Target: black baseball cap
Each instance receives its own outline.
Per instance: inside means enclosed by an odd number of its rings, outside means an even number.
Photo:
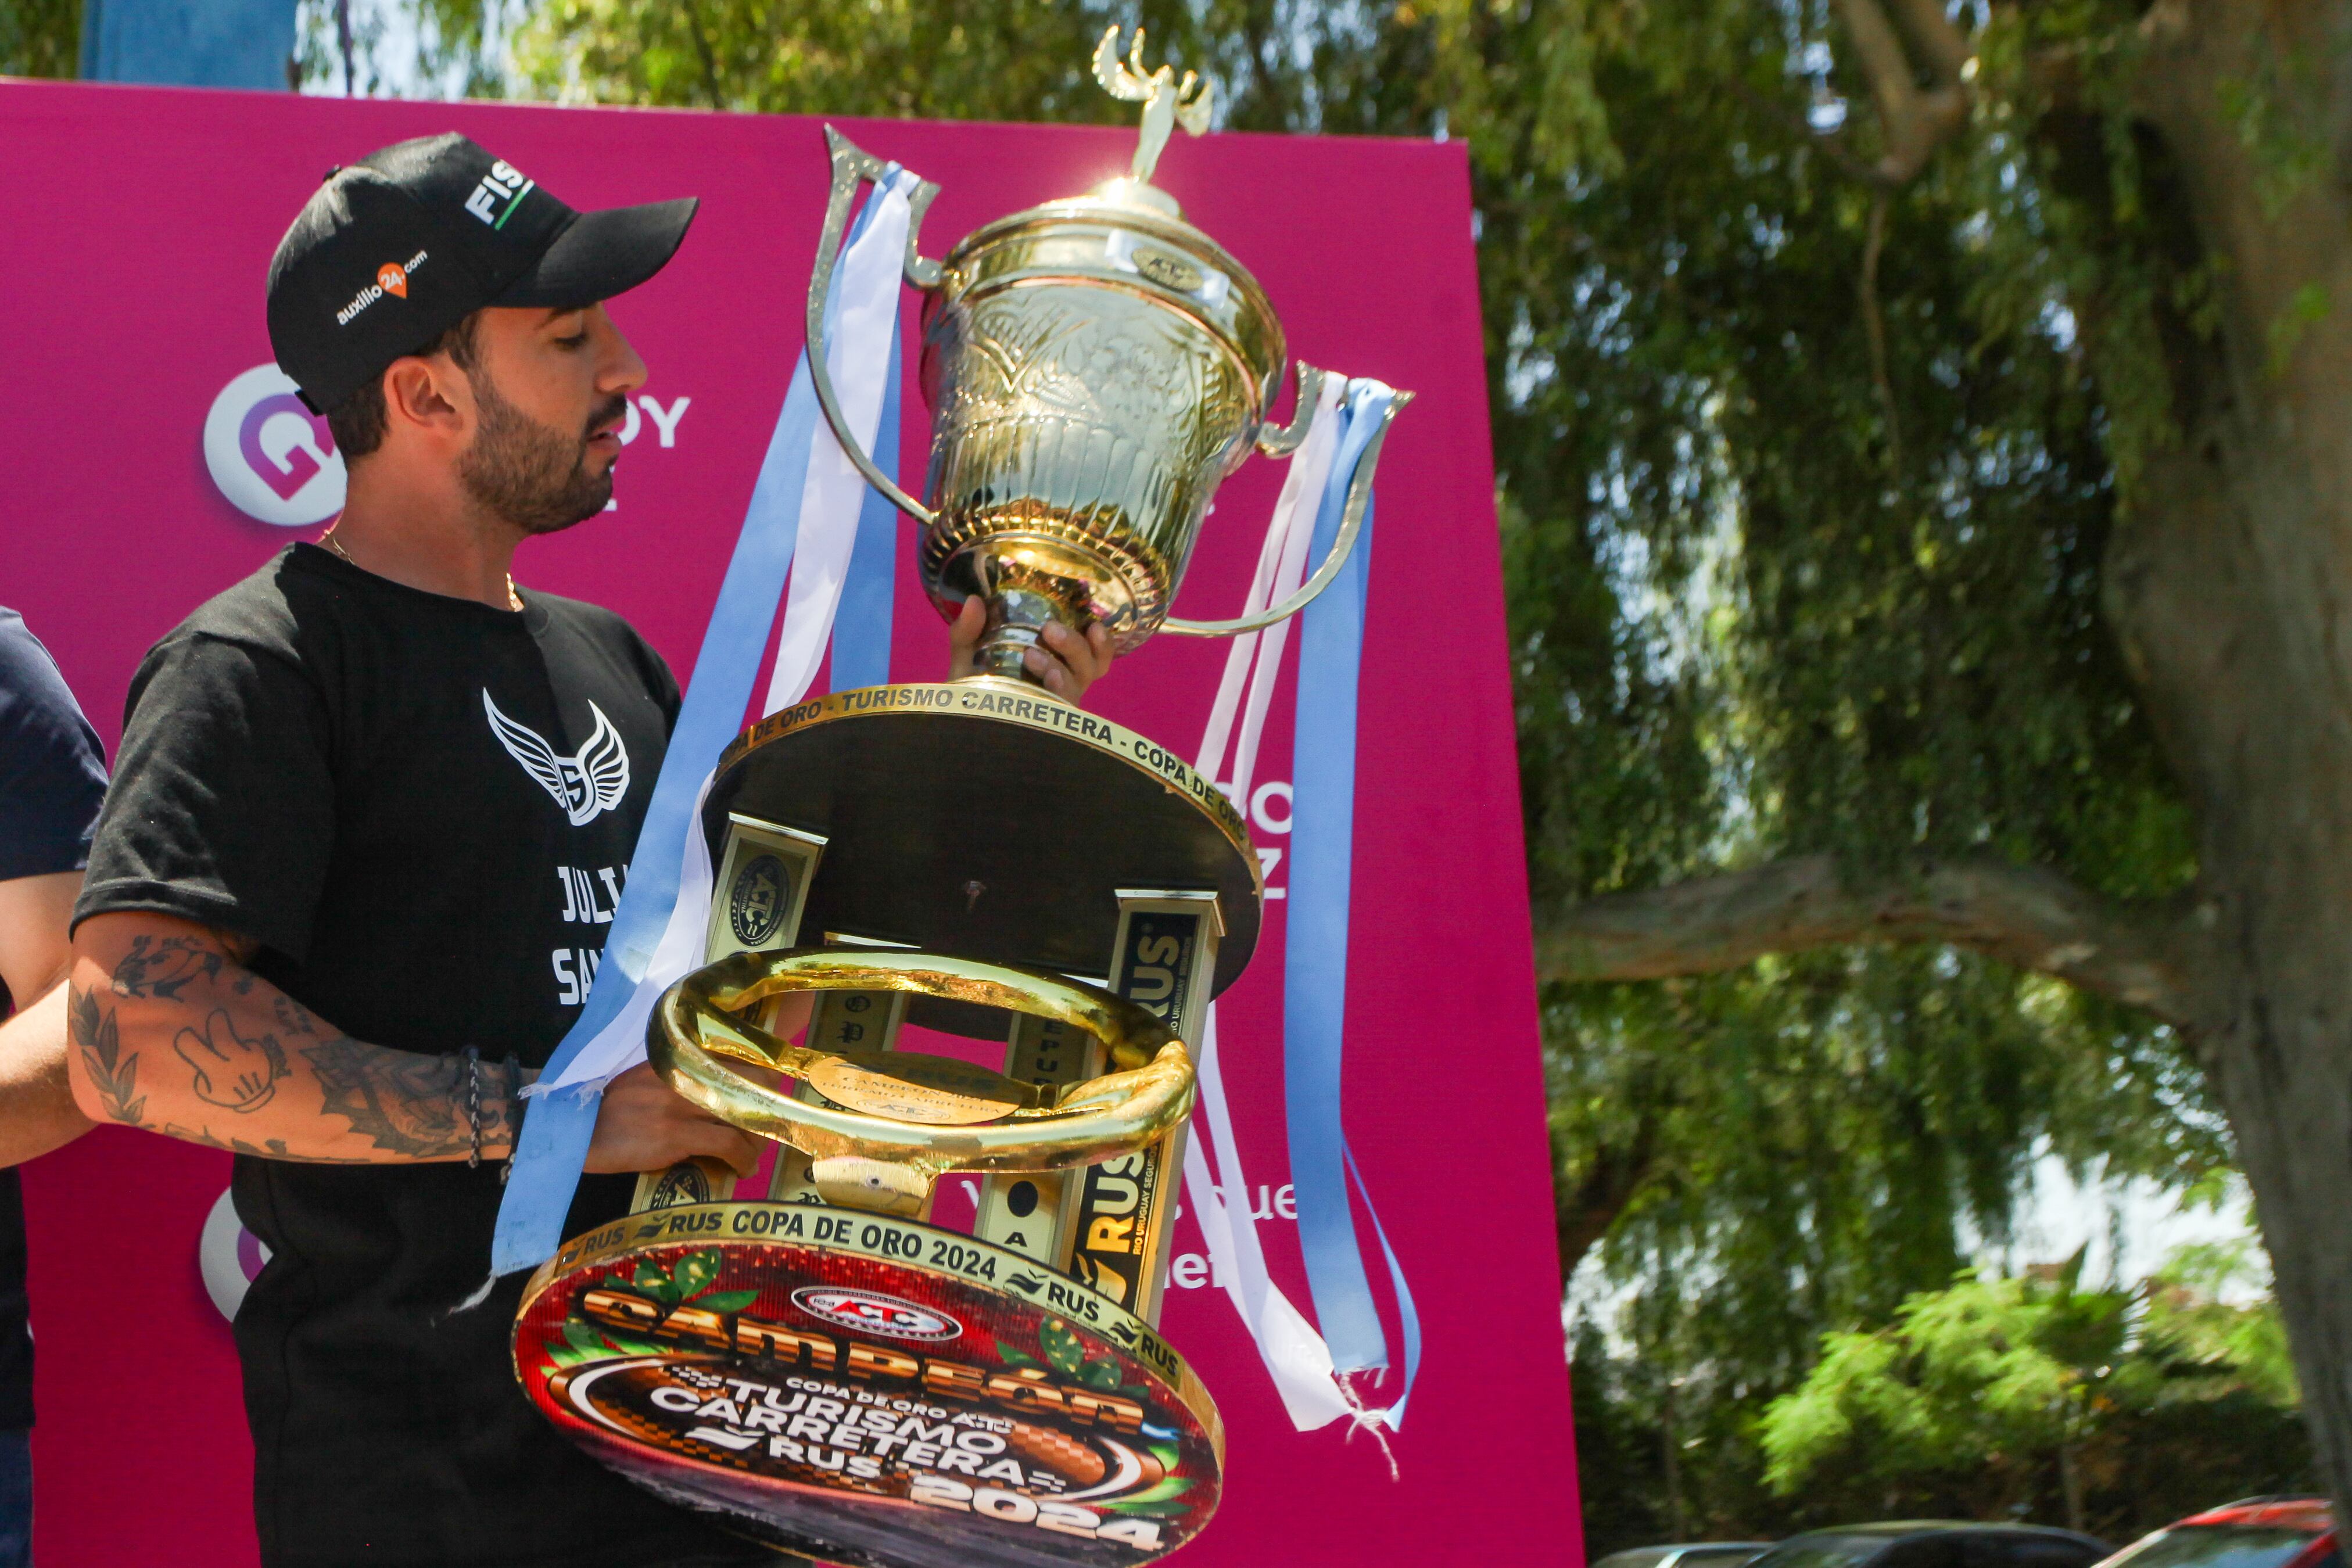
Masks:
[[[591,212],[575,212],[522,172],[456,132],[398,142],[331,172],[292,223],[272,259],[268,290],[268,325],[275,357],[313,412],[323,413],[471,313],[486,306],[577,308],[624,292],[651,278],[674,255],[698,205],[693,198]]]

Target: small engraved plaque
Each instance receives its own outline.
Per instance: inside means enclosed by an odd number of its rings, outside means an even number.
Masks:
[[[1022,1106],[1028,1097],[1022,1086],[998,1073],[956,1059],[916,1053],[894,1053],[865,1061],[835,1057],[811,1066],[806,1082],[828,1099],[849,1109],[903,1121],[937,1125],[970,1125],[998,1120]]]
[[[1132,255],[1136,269],[1143,277],[1164,287],[1184,293],[1194,293],[1202,287],[1203,278],[1201,271],[1192,262],[1165,252],[1138,247]]]

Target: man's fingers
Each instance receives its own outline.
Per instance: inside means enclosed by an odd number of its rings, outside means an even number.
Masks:
[[[1111,661],[1110,640],[1108,631],[1097,622],[1082,632],[1058,623],[1048,624],[1041,632],[1039,652],[1047,661],[1042,664],[1033,657],[1025,664],[1057,694],[1075,701],[1108,669]],[[1056,668],[1065,678],[1058,682],[1053,678]]]
[[[721,1159],[730,1166],[739,1177],[750,1177],[757,1167],[762,1153],[758,1142],[750,1134],[725,1123],[711,1121],[707,1123],[699,1142],[704,1145],[694,1148],[692,1153]]]
[[[1072,683],[1069,672],[1061,661],[1041,647],[1033,645],[1024,654],[1024,667],[1056,695],[1069,696]]]
[[[1081,684],[1092,677],[1090,653],[1087,643],[1083,635],[1058,622],[1052,622],[1042,629],[1040,641]]]
[[[950,645],[959,652],[968,652],[977,644],[984,629],[986,617],[983,604],[976,594],[967,597],[950,626]]]

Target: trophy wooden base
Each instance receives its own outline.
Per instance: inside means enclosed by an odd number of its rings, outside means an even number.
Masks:
[[[816,1205],[716,1202],[638,1214],[570,1243],[532,1279],[514,1339],[518,1377],[543,1415],[608,1465],[644,1487],[764,1543],[826,1561],[879,1568],[1100,1568],[1147,1562],[1180,1546],[1206,1524],[1220,1498],[1223,1434],[1213,1404],[1183,1360],[1144,1322],[1019,1253],[916,1222]]]

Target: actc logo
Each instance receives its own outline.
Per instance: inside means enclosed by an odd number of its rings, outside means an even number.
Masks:
[[[310,527],[338,514],[345,504],[346,471],[324,417],[311,414],[298,397],[294,382],[273,363],[257,366],[236,377],[218,393],[205,419],[203,441],[207,468],[223,496],[246,515],[264,523],[285,528]]]
[[[847,1327],[899,1339],[937,1342],[960,1338],[963,1325],[953,1318],[898,1297],[878,1292],[845,1288],[806,1287],[794,1291],[791,1298],[793,1304],[814,1316]]]

